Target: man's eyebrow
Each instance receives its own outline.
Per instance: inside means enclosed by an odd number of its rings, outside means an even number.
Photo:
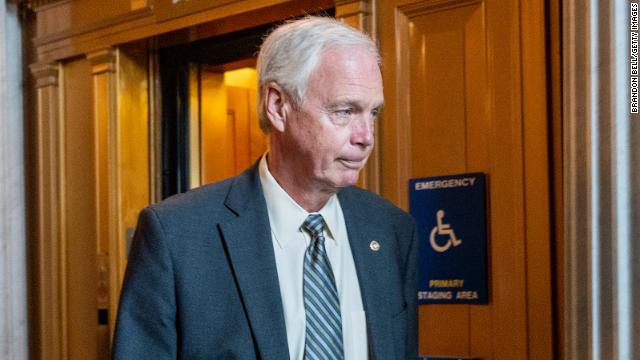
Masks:
[[[345,99],[338,100],[334,102],[329,105],[329,108],[334,109],[343,106],[348,106],[353,107],[359,110],[361,110],[365,108],[365,107],[362,101],[354,99],[347,99],[349,98]],[[380,110],[384,107],[384,102],[381,102],[376,104],[371,108],[375,109]]]

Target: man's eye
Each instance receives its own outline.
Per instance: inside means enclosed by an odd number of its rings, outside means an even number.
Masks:
[[[349,116],[353,114],[353,109],[349,108],[345,108],[347,109],[339,109],[335,111],[336,114],[340,116]]]
[[[341,109],[337,109],[333,110],[332,115],[332,121],[337,125],[344,126],[350,123],[352,119],[355,112],[353,108],[339,108]]]

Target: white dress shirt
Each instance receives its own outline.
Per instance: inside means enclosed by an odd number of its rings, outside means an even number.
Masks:
[[[269,171],[265,154],[260,161],[259,168],[260,179],[267,205],[285,320],[288,345],[290,355],[292,360],[302,360],[304,356],[305,334],[305,312],[303,296],[303,270],[304,254],[311,241],[310,236],[300,228],[309,213],[297,204],[281,187]],[[325,246],[335,279],[340,302],[345,360],[368,359],[366,323],[359,284],[349,242],[343,213],[337,196],[333,195],[319,212],[325,220]]]

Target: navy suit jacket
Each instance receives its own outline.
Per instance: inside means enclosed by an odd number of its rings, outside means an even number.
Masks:
[[[239,176],[178,195],[143,210],[140,215],[129,258],[121,295],[113,351],[113,359],[254,359],[277,360],[289,359],[286,331],[267,209],[256,164]],[[338,195],[344,215],[361,291],[366,319],[369,355],[370,359],[395,360],[415,359],[417,355],[417,272],[416,268],[417,240],[414,223],[408,215],[380,197],[356,187],[341,189]],[[378,251],[372,250],[370,244],[374,240],[380,244]]]

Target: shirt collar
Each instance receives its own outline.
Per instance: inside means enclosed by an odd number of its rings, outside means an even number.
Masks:
[[[266,202],[271,228],[277,243],[282,248],[286,247],[290,241],[295,240],[296,236],[286,236],[302,232],[301,226],[310,213],[297,204],[289,195],[278,183],[268,169],[267,158],[266,152],[262,157],[259,164],[259,171],[260,179]],[[328,243],[338,246],[337,235],[340,230],[338,218],[339,220],[340,207],[337,195],[333,194],[329,199],[325,205],[317,212],[323,216],[326,226],[327,238],[331,240]]]

